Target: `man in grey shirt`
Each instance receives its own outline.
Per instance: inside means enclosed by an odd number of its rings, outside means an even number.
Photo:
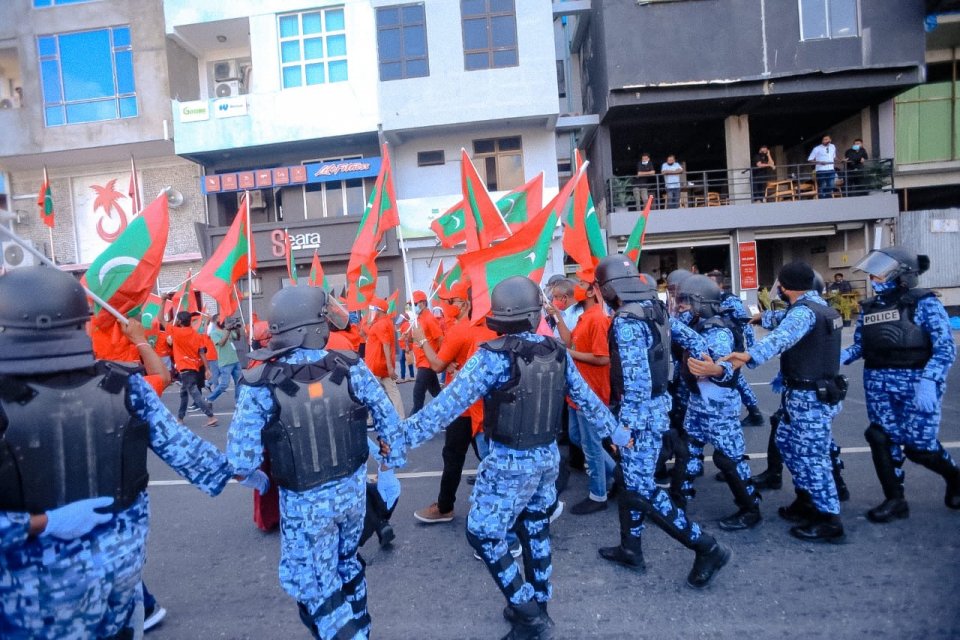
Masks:
[[[218,356],[217,361],[219,368],[219,376],[217,386],[207,400],[211,403],[228,389],[231,377],[235,386],[235,398],[237,393],[237,389],[241,376],[241,371],[238,354],[233,340],[240,340],[240,321],[228,320],[231,324],[227,330],[225,321],[218,317],[210,336],[216,347]]]

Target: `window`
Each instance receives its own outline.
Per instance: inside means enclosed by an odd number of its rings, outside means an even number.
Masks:
[[[374,182],[360,178],[347,180],[319,182],[304,185],[305,212],[307,218],[334,217],[350,215],[360,216],[364,212],[369,194]],[[340,158],[327,158],[320,160],[309,160],[302,163],[337,161],[356,159],[362,156],[352,156]]]
[[[436,166],[445,164],[445,154],[443,150],[435,150],[433,151],[426,151],[418,152],[417,157],[417,163],[419,167],[432,166]]]
[[[327,83],[342,82],[348,80],[344,8],[338,7],[279,16],[279,37],[282,83],[283,88],[289,88]]]
[[[376,13],[377,35],[380,77],[380,81],[429,76],[429,70],[424,5],[420,3],[400,6],[377,8]]]
[[[566,97],[565,65],[563,60],[557,60],[556,63],[558,87],[558,96],[561,98]]]
[[[523,163],[521,137],[515,136],[504,138],[475,140],[473,144],[474,154],[473,159],[479,174],[484,180],[489,191],[499,191],[515,189],[524,183]]]
[[[850,37],[859,36],[857,9],[857,0],[799,0],[801,29],[801,40],[807,40]]]
[[[465,69],[472,70],[518,66],[517,30],[514,0],[461,0]]]
[[[33,0],[33,8],[40,8],[52,6],[57,5],[64,5],[73,4],[93,1],[91,0]]]
[[[133,68],[130,27],[125,26],[99,30],[37,37],[46,126],[50,126],[134,117],[138,115]]]

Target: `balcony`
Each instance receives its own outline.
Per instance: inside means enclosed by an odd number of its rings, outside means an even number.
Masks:
[[[868,160],[857,174],[839,169],[834,187],[821,198],[811,164],[778,166],[776,176],[755,179],[749,168],[683,172],[680,176],[680,188],[675,209],[667,207],[669,196],[662,175],[650,176],[651,184],[643,186],[637,176],[614,177],[606,182],[606,194],[609,210],[608,231],[611,236],[628,236],[638,217],[638,201],[642,203],[644,194],[655,198],[647,229],[649,233],[673,233],[796,225],[814,225],[898,217],[898,201],[893,189],[893,161],[889,159]]]

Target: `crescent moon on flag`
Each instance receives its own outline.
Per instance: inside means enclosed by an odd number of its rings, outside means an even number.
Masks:
[[[101,267],[98,273],[98,281],[102,283],[111,270],[124,266],[129,266],[135,269],[139,264],[137,260],[130,256],[117,256],[105,262]]]
[[[458,229],[463,225],[462,221],[458,216],[454,215],[453,214],[452,219],[454,223],[453,228],[454,230]]]
[[[532,251],[525,257],[531,260],[531,264],[535,264],[536,260],[536,251]]]
[[[364,280],[370,281],[371,280],[368,276],[364,275],[360,275],[358,279],[357,284],[360,285],[362,284]]]
[[[507,200],[507,205],[506,209],[502,211],[503,215],[506,216],[510,214],[516,207],[518,199],[512,197]]]

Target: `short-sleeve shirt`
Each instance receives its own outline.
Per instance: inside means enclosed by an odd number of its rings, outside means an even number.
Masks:
[[[438,321],[432,314],[428,308],[418,315],[417,319],[423,331],[425,339],[429,342],[435,353],[438,353],[440,349],[440,344],[443,333]],[[431,366],[422,349],[418,346],[414,345],[415,364],[417,368],[430,368]]]
[[[459,370],[475,353],[481,343],[496,338],[497,334],[486,326],[485,321],[481,320],[476,323],[471,322],[469,318],[464,318],[453,324],[444,336],[443,343],[437,355],[439,360],[446,362],[456,362]],[[471,418],[472,430],[474,434],[482,431],[483,415],[483,407],[482,400],[478,400],[466,410],[462,416]],[[447,380],[448,385],[452,380],[453,376],[448,375]]]
[[[230,365],[239,362],[238,354],[235,346],[229,336],[226,330],[215,327],[210,335],[215,346],[219,365],[224,366]],[[227,339],[220,345],[226,335]]]
[[[375,377],[382,378],[389,377],[388,362],[383,350],[384,345],[388,345],[391,362],[396,360],[396,343],[392,320],[389,316],[382,316],[366,329],[367,337],[365,355],[365,363]]]
[[[172,339],[172,348],[174,363],[178,371],[199,371],[202,364],[199,351],[203,346],[202,336],[196,330],[189,326],[184,327],[174,326],[168,330]]]
[[[218,352],[216,346],[208,333],[201,336],[202,345],[205,350],[205,359],[208,361],[213,361],[218,360]]]
[[[822,144],[818,145],[813,149],[808,157],[808,162],[815,162],[816,166],[815,171],[819,172],[830,171],[835,171],[834,165],[836,157],[836,148],[832,143],[824,147]]]
[[[668,174],[664,175],[664,182],[667,188],[679,188],[681,182],[680,178],[681,174],[679,172],[674,174]],[[682,170],[682,165],[676,162],[671,164],[663,163],[660,172]]]
[[[596,304],[581,315],[579,320],[571,335],[571,348],[576,351],[585,352],[601,357],[609,357],[608,332],[610,325],[610,319],[605,313],[602,305]],[[609,365],[601,366],[575,360],[576,367],[588,385],[604,403],[609,403],[610,391],[610,370]]]

